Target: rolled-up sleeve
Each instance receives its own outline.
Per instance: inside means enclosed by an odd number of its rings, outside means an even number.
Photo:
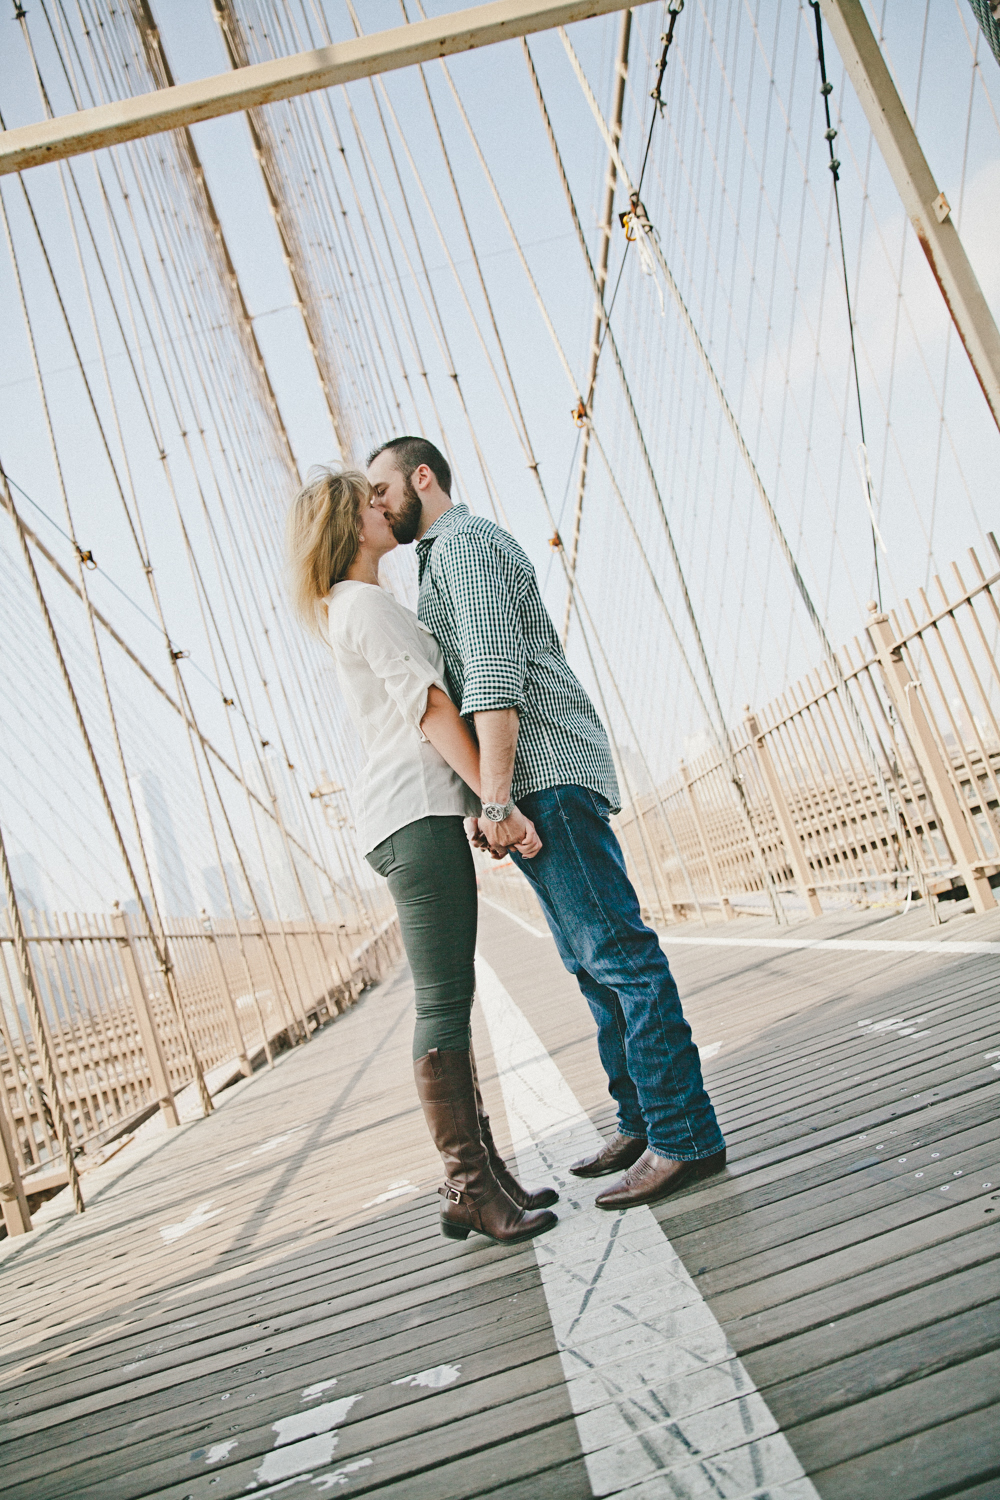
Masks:
[[[445,681],[423,653],[419,627],[414,619],[412,629],[408,620],[373,588],[352,618],[350,632],[350,645],[364,657],[373,672],[382,682],[388,694],[406,723],[416,730],[421,739],[425,739],[420,726],[427,709],[429,689],[435,685],[448,694]]]
[[[478,712],[510,708],[524,711],[528,655],[520,607],[526,584],[512,559],[483,536],[463,532],[448,541],[441,561],[453,607],[457,647],[463,666],[462,716],[469,717]]]

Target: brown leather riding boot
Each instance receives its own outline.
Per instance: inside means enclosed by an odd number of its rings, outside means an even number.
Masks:
[[[524,1210],[536,1210],[548,1207],[558,1201],[558,1192],[552,1188],[529,1191],[520,1184],[510,1171],[496,1147],[479,1085],[474,1052],[470,1043],[470,1056],[477,1111],[482,1141],[488,1154],[490,1165],[499,1184],[516,1206]]]
[[[428,1127],[445,1167],[446,1182],[438,1191],[445,1200],[441,1212],[441,1231],[446,1237],[464,1240],[473,1230],[499,1243],[512,1243],[531,1238],[555,1226],[558,1218],[548,1210],[524,1211],[511,1200],[496,1179],[480,1132],[470,1051],[432,1050],[414,1062],[415,1083]]]

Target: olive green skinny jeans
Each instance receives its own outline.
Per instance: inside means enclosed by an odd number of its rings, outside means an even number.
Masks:
[[[368,863],[387,880],[399,917],[401,933],[414,981],[416,1012],[413,1046],[414,1060],[433,1049],[465,1051],[470,1045],[470,1016],[475,987],[474,961],[478,910],[476,879],[472,854],[460,816],[424,817],[397,830],[366,856]]]

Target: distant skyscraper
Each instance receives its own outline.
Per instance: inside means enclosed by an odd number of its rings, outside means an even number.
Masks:
[[[322,919],[327,915],[314,865],[291,840],[306,843],[291,772],[279,754],[266,757],[266,777],[258,770],[251,776],[257,792],[267,808],[275,808],[274,795],[277,800],[277,809],[289,838],[288,848],[277,821],[265,813],[256,813],[270,884],[273,888],[282,917],[293,919],[305,916],[303,893],[314,916]]]
[[[197,909],[185,864],[161,781],[154,771],[146,771],[129,778],[157,900],[163,916],[196,915]]]
[[[42,868],[34,853],[9,854],[9,862],[18,905],[24,910],[52,910],[54,905],[49,884]]]
[[[222,919],[231,918],[234,912],[238,919],[247,919],[253,914],[251,908],[242,892],[242,886],[233,864],[227,861],[222,868],[217,865],[202,868],[201,875],[208,898],[208,906],[211,916]]]

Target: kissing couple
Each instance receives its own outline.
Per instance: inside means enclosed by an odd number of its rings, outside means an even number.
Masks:
[[[621,805],[607,732],[566,658],[525,552],[507,531],[451,499],[451,472],[443,453],[423,438],[396,437],[375,450],[361,471],[315,470],[288,513],[286,548],[290,594],[297,613],[331,647],[346,704],[367,756],[352,796],[360,852],[389,883],[415,988],[414,1077],[425,1120],[444,1165],[442,1233],[458,1240],[475,1231],[501,1243],[516,1243],[554,1227],[555,1189],[525,1190],[497,1152],[480,1091],[471,1041],[478,903],[471,841],[518,864],[538,898],[564,964],[577,981],[596,1023],[598,1051],[618,1113],[616,1131],[599,1153],[570,1167],[582,1179],[622,1173],[595,1198],[602,1209],[617,1210],[654,1202],[725,1167],[725,1147],[667,959],[641,912],[610,817]],[[395,547],[416,543],[420,602],[415,616],[379,585],[379,562]]]

